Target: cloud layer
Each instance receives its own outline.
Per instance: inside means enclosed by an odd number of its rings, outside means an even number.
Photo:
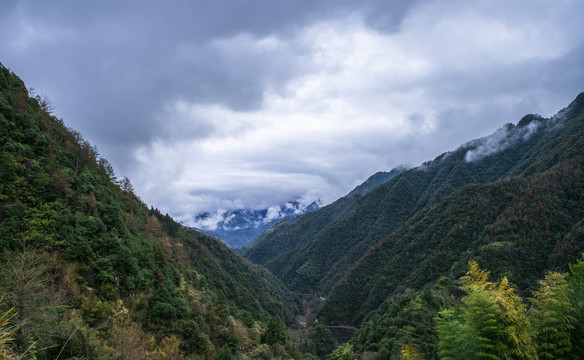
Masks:
[[[584,42],[578,25],[584,21],[584,3],[578,0],[554,1],[362,1],[357,5],[352,1],[221,1],[213,2],[101,2],[90,7],[75,2],[9,1],[0,6],[0,61],[23,77],[26,83],[54,99],[56,114],[98,146],[120,174],[130,177],[138,194],[148,203],[188,223],[196,213],[244,207],[263,208],[293,200],[331,202],[376,172],[402,164],[416,165],[472,139],[487,135],[507,122],[517,122],[526,112],[551,116],[584,89]]]

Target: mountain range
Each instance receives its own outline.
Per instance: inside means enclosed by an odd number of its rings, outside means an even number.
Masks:
[[[431,294],[425,298],[408,295],[455,288],[457,279],[464,275],[468,261],[473,260],[490,269],[494,277],[505,276],[516,285],[520,295],[529,296],[548,270],[564,271],[581,256],[584,246],[584,157],[584,92],[567,107],[549,119],[533,114],[524,116],[517,124],[507,124],[489,136],[469,142],[415,168],[402,171],[362,195],[357,189],[339,200],[293,222],[279,224],[244,253],[247,258],[266,267],[289,287],[299,292],[314,292],[323,298],[315,316],[324,324],[363,327],[351,344],[362,351],[377,351],[384,347],[394,354],[399,353],[396,331],[381,329],[393,320],[385,317],[390,311],[399,312],[413,301],[430,301],[426,304],[436,315],[440,307]],[[430,354],[438,350],[422,344],[433,341],[421,333],[415,341]],[[396,309],[394,304],[404,295],[408,300]],[[419,320],[401,326],[419,326]],[[372,336],[374,331],[389,335]],[[424,321],[432,323],[432,315]]]
[[[211,213],[207,212],[197,215],[194,220],[195,225],[193,228],[204,233],[222,240],[229,247],[239,247],[248,245],[254,239],[265,231],[282,221],[291,217],[316,210],[320,207],[318,200],[307,205],[297,201],[290,201],[280,205],[275,205],[265,209],[255,209],[245,208],[241,209],[221,210]]]
[[[154,207],[148,208],[134,191],[129,178],[118,179],[113,168],[83,136],[53,115],[47,99],[31,94],[16,74],[0,64],[0,299],[0,349],[39,359],[274,359],[382,359],[447,357],[448,346],[458,347],[467,337],[449,345],[454,330],[463,328],[481,306],[465,309],[474,294],[512,311],[516,319],[538,313],[535,300],[550,271],[564,273],[566,293],[551,291],[554,300],[566,305],[562,318],[570,324],[565,358],[577,359],[584,349],[584,262],[580,261],[584,247],[584,93],[550,119],[530,113],[514,124],[507,124],[489,136],[469,142],[415,168],[400,167],[375,174],[345,196],[328,205],[289,203],[262,210],[241,209],[197,216],[196,222],[234,247],[253,238],[238,256],[217,238],[180,224]],[[538,340],[537,321],[524,333]],[[543,351],[539,345],[525,347],[525,355]],[[492,319],[492,312],[485,315],[490,324],[512,319]],[[477,336],[478,341],[499,341],[502,335],[493,339]],[[501,330],[503,334],[513,334],[514,325]]]

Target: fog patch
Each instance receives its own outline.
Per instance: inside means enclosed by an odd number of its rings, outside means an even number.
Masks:
[[[213,231],[219,230],[228,231],[250,228],[258,228],[289,217],[318,209],[321,205],[320,201],[314,201],[308,204],[300,200],[287,202],[283,205],[273,205],[263,209],[254,209],[248,208],[227,210],[225,209],[220,209],[213,212],[206,212],[196,215],[194,220],[188,222],[188,225],[199,229]]]
[[[223,223],[231,219],[229,215],[226,216],[227,211],[223,209],[220,209],[213,213],[209,213],[209,212],[198,215],[195,219],[194,223],[192,225],[195,227],[210,230],[212,231],[217,229],[220,223]]]
[[[465,157],[465,162],[475,162],[506,149],[514,145],[520,141],[526,141],[541,127],[543,118],[536,115],[527,115],[515,126],[512,124],[507,124],[490,135],[480,139],[472,141],[465,146],[468,147],[474,147],[466,152]]]

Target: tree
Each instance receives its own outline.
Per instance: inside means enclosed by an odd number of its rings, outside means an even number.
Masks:
[[[442,309],[439,313],[437,320],[436,331],[439,337],[438,352],[440,358],[448,360],[463,359],[471,359],[477,351],[477,346],[470,336],[467,325],[462,318],[460,306],[453,309]]]
[[[128,194],[132,194],[134,193],[134,189],[132,184],[129,178],[128,177],[124,177],[121,181],[120,186],[121,190],[125,193]]]
[[[268,323],[268,326],[266,330],[261,336],[261,342],[269,345],[278,344],[286,345],[288,337],[287,333],[285,329],[282,321],[280,317],[276,316],[271,318]]]
[[[423,358],[416,350],[411,344],[402,344],[400,345],[401,349],[401,359],[406,360],[423,360]]]
[[[477,262],[472,259],[469,263],[469,269],[467,273],[459,280],[461,289],[469,293],[472,287],[478,287],[485,288],[493,284],[487,281],[490,274],[488,271],[480,269],[480,268]]]
[[[129,310],[123,304],[122,300],[118,300],[113,310],[113,313],[110,318],[111,326],[109,329],[109,339],[118,359],[123,360],[129,359],[136,360],[149,358],[147,349],[148,342],[152,340],[152,336],[149,336],[144,333],[140,325],[131,319]]]
[[[504,330],[501,325],[497,320],[497,305],[489,293],[483,288],[477,286],[470,289],[469,294],[464,302],[466,305],[463,318],[470,335],[468,338],[471,342],[471,347],[474,351],[474,358],[498,359],[497,354],[505,352],[507,350],[500,340],[504,334]]]
[[[507,357],[518,359],[533,359],[536,353],[533,338],[533,330],[530,322],[526,315],[527,311],[526,307],[506,277],[497,282],[496,288],[489,292],[497,305],[497,320],[502,326],[503,330],[501,342],[505,350],[499,354],[502,358]]]
[[[51,269],[49,265],[49,257],[45,254],[39,254],[23,248],[22,252],[4,252],[4,263],[0,263],[0,273],[6,275],[0,277],[0,290],[6,295],[4,299],[15,309],[16,313],[14,318],[21,326],[19,331],[15,335],[15,344],[23,351],[30,343],[35,342],[38,347],[49,347],[60,341],[61,331],[59,323],[62,317],[63,301],[62,293],[56,290],[49,280]]]
[[[461,278],[461,288],[467,292],[467,296],[463,298],[463,305],[453,310],[442,310],[437,320],[437,331],[440,339],[439,352],[441,357],[447,359],[533,359],[535,355],[531,326],[525,314],[525,306],[505,277],[498,283],[488,282],[488,272],[480,269],[477,263],[470,261],[469,270],[465,276]]]
[[[351,343],[347,342],[345,343],[334,350],[329,358],[331,359],[340,360],[348,360],[352,359],[352,353],[353,347]]]
[[[570,264],[570,268],[571,274],[569,278],[570,296],[571,303],[574,308],[573,315],[575,319],[573,324],[575,327],[571,332],[571,340],[572,350],[567,357],[569,359],[579,359],[584,352],[584,259],[579,259],[576,264]]]
[[[217,360],[232,360],[233,358],[233,356],[230,347],[229,348],[228,344],[224,344],[221,349],[218,355]]]
[[[565,354],[569,353],[571,349],[570,336],[570,332],[574,327],[573,323],[575,319],[572,315],[574,308],[570,301],[570,296],[571,290],[567,281],[567,274],[563,274],[555,272],[548,272],[544,280],[541,280],[539,289],[535,293],[535,297],[530,299],[533,305],[530,314],[531,321],[535,328],[536,334],[536,341],[539,359],[553,359],[564,358]]]
[[[312,341],[313,353],[318,356],[322,358],[331,353],[336,347],[336,342],[330,331],[326,327],[321,324],[317,324],[314,328],[311,335]]]

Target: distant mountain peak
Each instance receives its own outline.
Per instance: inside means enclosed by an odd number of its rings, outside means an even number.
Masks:
[[[226,209],[221,209],[214,212],[207,212],[196,215],[194,219],[194,228],[201,231],[218,238],[231,247],[242,246],[246,245],[257,236],[276,224],[290,217],[319,209],[321,205],[320,199],[309,204],[306,204],[299,201],[289,201],[285,203],[273,205],[263,209],[253,209],[249,208],[224,210]]]

